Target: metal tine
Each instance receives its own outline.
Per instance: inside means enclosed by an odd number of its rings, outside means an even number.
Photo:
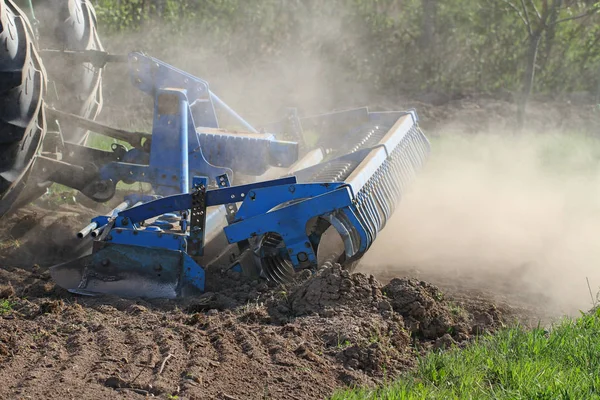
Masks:
[[[281,274],[285,277],[287,283],[288,282],[294,279],[294,272],[295,270],[292,264],[292,268],[284,268],[284,266],[280,264],[280,270]]]
[[[399,158],[399,153],[395,150],[392,161],[390,164],[390,166],[392,173],[392,181],[395,188],[398,194],[398,200],[400,200],[402,196],[403,192],[404,185],[401,183],[404,179],[403,172],[400,165]]]
[[[366,220],[364,214],[362,203],[362,197],[363,197],[361,192],[359,192],[356,196],[355,210],[356,210],[357,217],[360,221],[370,239],[371,236],[371,229],[370,225]]]
[[[384,192],[387,197],[388,204],[390,216],[394,213],[397,207],[397,203],[398,203],[400,199],[393,187],[393,178],[391,176],[384,178],[383,183],[385,192]]]
[[[335,211],[335,217],[337,218],[352,237],[352,243],[359,243],[359,235],[357,230],[353,223],[351,223],[346,213],[342,211]],[[355,255],[358,247],[355,252],[349,255],[351,256]]]
[[[375,227],[374,232],[374,241],[377,236],[381,226],[381,221],[380,216],[375,203],[374,198],[372,193],[369,193],[369,194],[366,198],[367,209],[369,210],[370,218],[371,218],[373,222]]]
[[[381,225],[384,224],[386,216],[383,208],[384,208],[383,202],[380,197],[379,188],[380,190],[379,183],[379,176],[380,174],[379,169],[375,172],[372,182],[370,190],[372,194],[372,201],[375,207],[376,212],[377,210],[378,223],[380,227],[379,230],[381,229]]]
[[[379,202],[379,206],[382,212],[383,216],[381,225],[380,230],[384,228],[391,215],[384,194],[384,182],[380,181],[376,190],[376,194],[375,199]]]
[[[415,147],[415,134],[414,136],[415,131],[411,128],[405,137],[407,145],[411,150],[410,153],[413,156],[413,160],[417,161],[418,159],[419,158],[415,157],[418,152]]]
[[[367,212],[368,212],[367,208],[363,206],[362,201],[359,204],[358,212],[361,222],[364,226],[367,231],[367,232],[369,239],[369,243],[366,245],[369,246],[373,242],[375,238],[374,229],[372,222],[368,217]]]
[[[263,274],[265,275],[268,280],[275,281],[276,279],[272,276],[271,271],[272,268],[270,266],[271,260],[270,258],[266,258],[263,260],[265,264],[266,263],[269,264],[268,268],[264,268],[264,267],[261,269]]]
[[[385,196],[386,196],[389,209],[390,217],[394,213],[397,203],[400,199],[397,195],[393,186],[393,177],[389,174],[390,166],[391,165],[387,164],[382,174],[383,180],[382,178],[382,183],[384,191]]]
[[[275,281],[279,281],[280,282],[285,281],[285,275],[281,273],[280,269],[280,265],[275,258],[270,258],[269,261],[269,268],[276,277]]]
[[[391,161],[389,165],[389,168],[391,176],[391,181],[396,193],[398,202],[402,198],[403,188],[401,182],[403,178],[403,172],[401,171],[398,158],[399,158],[399,154],[396,149],[392,154]]]
[[[406,146],[406,156],[407,158],[410,162],[414,170],[418,167],[419,163],[416,156],[416,151],[413,145],[413,143],[410,139],[410,137],[407,137]]]
[[[411,137],[409,137],[411,136],[407,137],[406,154],[408,159],[409,159],[413,169],[415,172],[419,167],[420,162],[419,159],[421,158],[419,153]]]
[[[414,139],[412,143],[412,144],[415,149],[416,153],[418,156],[418,165],[419,169],[423,167],[424,164],[424,160],[426,156],[424,149],[423,144],[419,139],[420,139],[419,135],[416,133],[414,133]]]
[[[272,272],[272,274],[276,277],[275,281],[280,282],[285,282],[286,277],[284,273],[282,273],[281,268],[281,263],[279,263],[277,259],[271,259],[270,262],[270,268]]]
[[[367,209],[369,210],[369,213],[375,227],[375,238],[380,229],[381,224],[381,220],[379,212],[374,200],[374,194],[372,180],[369,189],[365,198],[366,200]]]
[[[416,131],[416,136],[417,140],[416,140],[420,145],[423,150],[424,157],[428,152],[428,147],[429,147],[428,143],[426,139],[421,131]]]
[[[428,155],[430,151],[430,144],[429,142],[422,131],[419,130],[418,132],[418,136],[422,145],[426,155]]]
[[[416,129],[412,129],[411,131],[411,135],[413,139],[412,142],[417,154],[419,155],[419,165],[418,163],[419,168],[423,168],[425,157],[426,159],[426,154],[423,141],[422,140],[422,135]]]
[[[372,237],[370,228],[367,223],[362,208],[357,208],[356,211],[356,216],[359,221],[365,229],[365,233],[367,237],[367,243],[364,244],[366,248],[370,247],[370,243],[372,243]]]
[[[396,181],[400,189],[402,196],[406,191],[407,183],[408,179],[410,179],[403,160],[401,159],[401,155],[399,152],[395,161],[395,167],[398,171],[398,174],[394,177],[396,177]]]
[[[375,240],[377,228],[371,207],[368,200],[370,195],[366,192],[361,191],[362,197],[360,202],[361,206],[372,236],[372,240]]]
[[[398,158],[400,166],[404,174],[403,187],[403,192],[405,192],[407,187],[407,183],[413,179],[414,179],[414,173],[411,166],[409,161],[404,157],[399,156],[401,157]]]
[[[385,202],[381,196],[381,191],[380,193],[381,188],[379,182],[375,182],[372,192],[372,202],[374,205],[377,212],[379,229],[377,230],[381,230],[388,218],[388,214],[385,209]]]
[[[377,184],[378,193],[381,200],[384,213],[385,217],[384,225],[387,220],[391,217],[392,210],[391,209],[391,204],[393,200],[390,196],[389,189],[387,185],[387,180],[385,174],[385,168],[388,163],[387,161],[378,171]]]
[[[386,220],[390,218],[394,210],[393,210],[395,202],[394,199],[393,194],[389,185],[386,170],[390,163],[386,163],[381,170],[380,174],[379,185],[383,202],[384,209],[386,217]]]

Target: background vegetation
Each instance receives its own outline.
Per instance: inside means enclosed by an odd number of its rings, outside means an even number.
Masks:
[[[474,92],[527,93],[527,81],[536,73],[532,91],[539,93],[583,92],[592,97],[600,96],[600,18],[597,0],[279,0],[95,0],[99,23],[104,34],[144,32],[137,39],[139,46],[169,48],[177,36],[179,50],[190,44],[201,44],[206,51],[215,50],[229,64],[255,65],[270,59],[287,56],[324,58],[341,68],[332,70],[338,79],[341,70],[348,81],[367,82],[379,92],[390,94],[439,93],[450,96]]]

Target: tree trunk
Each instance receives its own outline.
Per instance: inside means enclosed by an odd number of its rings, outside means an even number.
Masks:
[[[436,0],[422,0],[423,19],[422,21],[421,44],[425,49],[429,49],[433,42],[435,30],[435,19],[437,11],[437,7]]]
[[[517,114],[517,130],[522,130],[524,123],[526,107],[533,88],[538,50],[542,32],[535,32],[529,36],[529,42],[526,57],[527,64],[523,78],[523,88],[520,99],[518,103]]]
[[[422,9],[423,13],[422,24],[422,28],[420,40],[421,50],[423,55],[422,70],[427,81],[430,81],[434,75],[434,69],[433,67],[435,62],[434,57],[435,53],[432,49],[434,42],[435,28],[435,24],[437,9],[437,0],[422,0]]]
[[[553,0],[550,9],[548,13],[548,22],[545,34],[544,47],[542,51],[543,55],[543,59],[541,61],[541,68],[544,69],[549,58],[553,47],[556,33],[556,22],[558,18],[560,8],[562,5],[562,0]]]

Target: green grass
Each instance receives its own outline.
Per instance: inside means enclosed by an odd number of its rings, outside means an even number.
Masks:
[[[11,312],[13,308],[14,304],[11,300],[7,299],[3,299],[5,300],[0,301],[0,315],[5,315]]]
[[[521,328],[512,328],[504,330],[494,336],[483,337],[463,350],[454,349],[443,352],[433,352],[420,359],[416,370],[385,386],[375,389],[361,389],[339,392],[333,396],[331,400],[350,399],[560,399],[600,399],[600,309],[590,314],[583,314],[577,319],[566,319],[548,332],[543,329],[525,330]]]

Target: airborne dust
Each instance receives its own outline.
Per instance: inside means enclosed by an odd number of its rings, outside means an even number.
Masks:
[[[448,135],[432,139],[432,156],[425,170],[420,174],[393,217],[363,261],[359,270],[371,272],[380,277],[391,277],[404,273],[417,274],[439,285],[456,284],[522,299],[539,307],[547,307],[555,313],[573,313],[591,308],[592,300],[586,277],[589,281],[594,300],[600,286],[598,234],[600,230],[600,170],[597,157],[600,146],[596,139],[577,135],[531,134]]]
[[[444,129],[446,117],[456,117],[446,109],[408,100],[401,93],[391,97],[377,93],[373,85],[361,84],[332,56],[328,46],[339,46],[340,36],[348,43],[359,42],[361,31],[349,32],[332,10],[325,24],[313,15],[299,19],[294,44],[262,57],[243,53],[242,45],[233,40],[227,48],[215,46],[211,36],[200,30],[175,44],[165,39],[162,30],[103,36],[105,47],[111,52],[120,54],[137,48],[209,81],[214,92],[254,125],[281,119],[287,106],[298,107],[300,113],[311,114],[368,105],[376,109],[418,109],[426,135],[434,134],[432,155],[424,171],[419,174],[391,220],[362,262],[359,271],[374,273],[380,279],[417,274],[437,285],[451,284],[484,289],[509,297],[517,296],[528,303],[551,309],[558,315],[589,308],[592,304],[587,278],[594,298],[600,289],[600,271],[596,264],[600,250],[597,241],[600,224],[600,167],[600,145],[592,139],[549,132],[538,134],[546,129],[536,126],[536,134],[514,134],[492,129],[463,129],[455,124]],[[106,98],[110,98],[100,119],[128,128],[143,125],[142,118],[149,121],[151,108],[143,106],[139,92],[130,89],[125,66],[111,65],[105,72],[104,90]],[[504,122],[515,118],[508,100],[492,116]],[[547,109],[535,111],[536,125],[561,118]],[[459,132],[479,133],[486,130],[496,132],[464,136]],[[435,119],[435,131],[428,130],[431,119]]]

